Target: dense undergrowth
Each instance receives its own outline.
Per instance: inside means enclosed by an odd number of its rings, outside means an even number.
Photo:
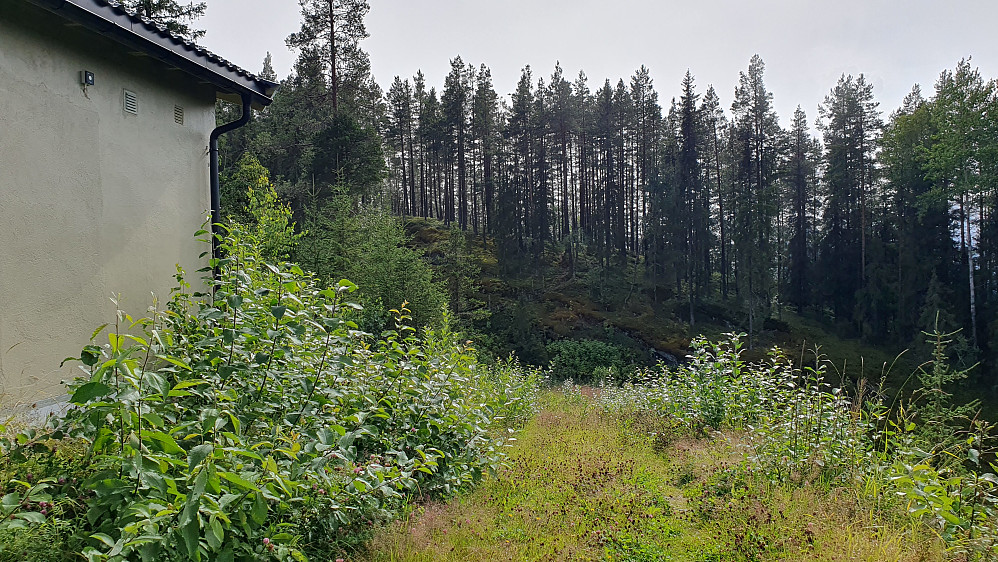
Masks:
[[[925,528],[912,526],[904,514],[876,510],[873,503],[846,490],[807,485],[792,487],[775,485],[744,465],[743,431],[699,432],[673,418],[646,411],[622,411],[583,394],[588,389],[571,386],[543,394],[541,412],[529,423],[510,454],[509,464],[472,493],[448,502],[427,504],[406,520],[385,528],[356,560],[367,562],[509,561],[724,562],[863,560],[917,562],[943,559],[942,544]]]
[[[974,406],[956,406],[945,388],[967,374],[949,369],[946,359],[947,334],[931,336],[935,358],[916,373],[922,389],[904,404],[883,404],[882,389],[860,386],[858,396],[850,396],[827,381],[827,363],[814,356],[810,365],[796,364],[776,351],[764,364],[743,362],[738,335],[717,344],[698,339],[687,365],[641,371],[636,382],[592,388],[571,385],[544,395],[543,406],[512,451],[510,464],[473,493],[444,504],[427,504],[409,519],[380,532],[360,559],[371,562],[510,560],[694,561],[864,560],[869,561],[998,560],[996,467],[984,461],[991,427],[964,417]]]
[[[468,342],[451,328],[448,313],[437,328],[416,331],[405,305],[391,312],[390,328],[375,336],[362,331],[366,317],[349,280],[328,286],[296,265],[275,259],[282,251],[265,240],[293,243],[285,212],[279,220],[231,231],[210,296],[194,293],[179,271],[179,288],[164,306],[155,301],[143,318],[119,311],[114,322],[96,330],[79,358],[85,375],[69,384],[73,407],[65,417],[0,440],[0,560],[127,560],[544,560],[938,560],[941,547],[958,560],[993,559],[998,555],[998,481],[988,460],[991,426],[976,420],[960,422],[975,406],[956,407],[945,387],[967,375],[947,367],[946,334],[934,334],[934,356],[916,375],[922,388],[909,402],[886,404],[883,388],[868,388],[862,380],[852,398],[828,382],[829,363],[816,356],[808,366],[775,352],[764,363],[746,363],[738,336],[716,344],[697,339],[686,364],[628,372],[637,359],[623,348],[596,340],[551,343],[553,371],[605,381],[596,398],[582,396],[578,387],[545,396],[546,410],[535,418],[542,375],[511,362],[482,365]],[[445,507],[435,503],[484,480],[485,486]],[[511,430],[530,424],[507,463]],[[411,517],[402,526],[375,533],[400,515]]]
[[[680,424],[690,432],[740,431],[739,445],[745,452],[744,470],[786,491],[816,486],[849,494],[878,513],[902,512],[932,531],[946,545],[948,553],[966,560],[998,559],[998,480],[995,465],[984,462],[994,427],[976,419],[963,419],[975,406],[955,406],[944,386],[967,375],[949,370],[946,361],[947,334],[934,333],[930,339],[935,348],[934,359],[917,372],[923,388],[906,404],[883,405],[883,394],[860,383],[858,396],[848,397],[841,387],[834,387],[826,377],[827,363],[817,356],[812,366],[797,364],[775,351],[766,363],[748,364],[740,358],[741,342],[737,335],[722,344],[696,340],[690,363],[676,369],[646,371],[644,382],[604,388],[601,400],[608,410],[620,413],[653,414]]]
[[[696,305],[696,326],[689,325],[689,301],[669,288],[641,281],[644,264],[631,260],[626,265],[606,267],[582,254],[570,260],[554,247],[534,260],[504,265],[494,239],[462,233],[432,219],[409,218],[405,223],[411,244],[435,266],[435,278],[446,282],[454,270],[454,246],[465,247],[464,260],[470,260],[476,273],[457,284],[463,292],[466,307],[456,316],[461,329],[475,340],[478,348],[501,358],[514,352],[523,362],[552,369],[552,376],[595,385],[612,370],[618,382],[639,367],[651,367],[661,360],[674,364],[684,360],[697,336],[720,342],[728,332],[748,331],[747,315],[734,299],[708,299]],[[913,388],[904,379],[923,361],[931,358],[931,346],[915,341],[908,352],[894,346],[876,346],[838,332],[811,312],[800,314],[785,306],[757,326],[752,346],[743,347],[742,357],[754,361],[764,360],[769,349],[776,346],[792,356],[819,343],[833,376],[851,381],[886,374],[885,392],[907,397]],[[990,384],[979,384],[985,376],[979,368],[954,391],[962,402],[981,397],[989,407],[983,412],[998,411]],[[947,351],[953,364],[967,363],[956,344]]]
[[[73,407],[64,418],[51,418],[45,428],[29,430],[1,441],[0,560],[220,560],[333,560],[347,555],[377,525],[398,515],[412,499],[443,498],[466,488],[501,465],[510,430],[525,421],[533,411],[540,376],[509,362],[487,367],[477,362],[473,349],[447,326],[416,333],[403,306],[395,312],[394,327],[376,337],[358,330],[359,307],[349,299],[356,286],[345,280],[329,288],[294,264],[265,262],[256,234],[235,228],[224,244],[219,281],[209,282],[214,296],[197,296],[179,273],[180,288],[164,306],[154,302],[146,316],[133,317],[119,310],[115,323],[98,328],[80,356],[85,375],[69,384]]]

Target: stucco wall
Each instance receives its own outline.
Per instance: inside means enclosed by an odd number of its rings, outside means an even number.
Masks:
[[[0,10],[0,407],[23,406],[66,394],[59,382],[78,373],[76,366],[58,367],[63,358],[77,356],[96,326],[115,320],[110,295],[120,293],[122,308],[137,318],[145,315],[153,291],[165,302],[174,283],[175,264],[180,263],[195,280],[205,246],[193,239],[209,208],[207,144],[214,121],[214,89],[146,57],[132,54],[107,39],[65,23],[47,12],[14,2]],[[138,95],[138,115],[126,114],[122,101],[124,88]],[[80,83],[80,70],[94,71],[96,83],[84,89]],[[174,122],[174,105],[184,108],[184,125]]]

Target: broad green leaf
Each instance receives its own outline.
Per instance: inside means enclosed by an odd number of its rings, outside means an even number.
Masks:
[[[99,382],[91,382],[85,384],[76,390],[69,402],[80,405],[83,405],[96,398],[108,395],[113,390],[108,386]]]
[[[223,541],[224,535],[224,530],[220,521],[212,516],[209,524],[208,533],[205,535],[209,546],[212,550],[218,550]]]
[[[108,553],[108,556],[113,559],[123,551],[124,545],[124,538],[119,538],[119,539]]]
[[[231,412],[226,412],[229,419],[232,424],[234,433],[238,435],[241,431],[241,423],[239,419]]]
[[[339,439],[338,446],[342,449],[346,449],[350,447],[354,443],[356,435],[353,431],[344,435]]]
[[[962,521],[955,515],[947,510],[940,510],[939,515],[944,519],[951,524],[956,525],[961,525]]]
[[[197,515],[200,505],[200,498],[189,498],[182,511],[178,519],[178,523],[181,527],[188,525],[192,520],[196,528],[198,524],[197,519]]]
[[[191,450],[188,456],[188,465],[193,471],[193,468],[201,463],[213,451],[213,444],[203,444],[195,447]]]
[[[162,360],[166,361],[183,369],[189,371],[193,371],[190,365],[178,358],[166,355],[156,355],[156,357]]]
[[[266,521],[268,511],[266,501],[261,493],[259,492],[254,494],[254,499],[250,514],[252,519],[257,525],[263,525]]]
[[[254,452],[243,449],[232,447],[222,449],[224,450],[238,456],[241,456],[254,459],[263,462],[263,458],[258,454]]]
[[[143,346],[149,346],[148,341],[141,337],[129,334],[125,334],[124,337],[133,341],[134,342],[139,344]]]
[[[210,470],[205,469],[200,471],[195,478],[193,489],[189,497],[189,502],[193,500],[198,500],[204,494],[208,484]]]
[[[218,475],[222,478],[236,485],[248,490],[258,491],[259,489],[255,484],[233,473],[229,472],[219,471]]]
[[[185,451],[177,443],[171,435],[158,431],[143,431],[142,435],[156,441],[165,453],[173,455],[178,454],[182,455]]]
[[[40,524],[44,523],[46,519],[45,516],[38,512],[31,511],[29,512],[23,512],[16,514],[16,517],[24,520],[28,522],[36,524]]]
[[[112,353],[117,353],[124,347],[125,337],[113,333],[109,333],[108,338],[111,348]]]
[[[109,325],[108,323],[104,323],[97,327],[92,333],[90,340],[91,341],[95,340],[98,335]]]
[[[197,516],[193,516],[184,524],[180,527],[179,531],[183,540],[189,557],[193,560],[200,560],[199,546],[200,530]]]
[[[195,379],[193,380],[183,381],[174,386],[172,390],[182,390],[188,388],[199,386],[207,384],[211,384],[207,381],[202,379]]]
[[[149,483],[154,488],[160,491],[161,494],[166,494],[168,488],[166,479],[161,474],[151,471],[143,471],[143,479]]]
[[[154,412],[150,412],[142,416],[142,419],[148,423],[152,427],[160,428],[164,426],[164,421],[162,417]]]
[[[102,533],[95,533],[89,536],[100,541],[109,547],[114,547],[115,541],[109,535]]]
[[[317,437],[320,443],[324,445],[330,445],[335,441],[335,436],[333,432],[326,428],[320,428],[317,433]]]

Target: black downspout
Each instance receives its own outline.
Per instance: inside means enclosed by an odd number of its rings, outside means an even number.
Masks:
[[[242,103],[242,115],[238,120],[218,126],[211,132],[209,148],[210,156],[210,198],[212,245],[212,256],[216,264],[213,268],[215,281],[220,280],[220,267],[217,260],[221,260],[220,243],[223,236],[220,211],[220,190],[218,144],[218,139],[221,135],[243,126],[250,120],[252,98],[246,94],[241,95]]]

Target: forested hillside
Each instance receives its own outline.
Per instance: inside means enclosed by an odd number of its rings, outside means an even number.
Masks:
[[[998,159],[998,96],[995,81],[981,75],[968,58],[943,71],[929,91],[916,86],[887,116],[865,76],[843,75],[822,100],[803,100],[794,115],[777,116],[761,57],[752,57],[732,93],[697,84],[693,68],[660,95],[645,66],[626,79],[591,80],[583,73],[569,78],[557,63],[549,76],[524,67],[519,84],[493,85],[489,68],[455,57],[443,85],[428,84],[423,75],[396,78],[384,92],[370,74],[370,61],[361,46],[367,2],[342,0],[329,12],[327,2],[305,3],[303,28],[287,39],[299,54],[293,73],[282,80],[274,105],[228,139],[224,148],[230,213],[238,214],[242,199],[237,163],[246,153],[255,156],[271,175],[305,235],[293,257],[327,278],[367,271],[372,253],[358,250],[384,234],[400,247],[413,246],[388,219],[372,219],[380,210],[397,216],[436,219],[461,231],[465,246],[478,248],[481,259],[460,275],[449,268],[462,258],[437,247],[435,287],[405,281],[415,295],[368,286],[390,309],[389,297],[408,298],[426,309],[419,318],[431,322],[442,299],[480,309],[467,325],[488,338],[492,323],[482,320],[510,303],[487,295],[497,280],[515,289],[526,283],[544,295],[566,280],[587,291],[595,308],[608,307],[614,290],[649,303],[652,313],[624,331],[673,331],[676,343],[664,351],[683,354],[683,343],[707,325],[707,334],[724,328],[747,332],[749,346],[774,343],[772,320],[786,330],[785,315],[803,319],[838,337],[878,347],[890,354],[912,347],[915,359],[928,356],[922,331],[954,332],[953,359],[963,366],[984,362],[974,373],[983,388],[992,388],[998,330],[998,217],[995,212]],[[523,350],[507,338],[494,351]],[[492,279],[478,277],[483,268],[496,267]],[[224,107],[219,120],[227,120],[236,109]],[[275,77],[267,60],[262,74]]]
[[[803,100],[793,115],[777,116],[761,56],[752,57],[731,95],[696,83],[693,69],[675,80],[675,97],[659,95],[644,65],[626,80],[568,78],[557,61],[549,77],[524,67],[518,84],[494,86],[488,67],[453,58],[444,84],[430,85],[422,73],[379,87],[363,47],[368,0],[300,0],[302,27],[286,39],[299,58],[268,108],[221,140],[223,234],[202,230],[194,235],[218,247],[198,284],[178,266],[173,293],[136,316],[118,308],[81,351],[66,413],[30,427],[12,417],[0,426],[0,561],[234,561],[570,560],[647,561],[998,560],[998,467],[995,458],[998,358],[998,84],[961,59],[924,92],[917,86],[886,115],[865,75],[842,75],[822,100]],[[126,5],[192,39],[205,2],[129,0]],[[219,103],[217,120],[231,123],[243,109]],[[268,54],[260,76],[278,79]]]

